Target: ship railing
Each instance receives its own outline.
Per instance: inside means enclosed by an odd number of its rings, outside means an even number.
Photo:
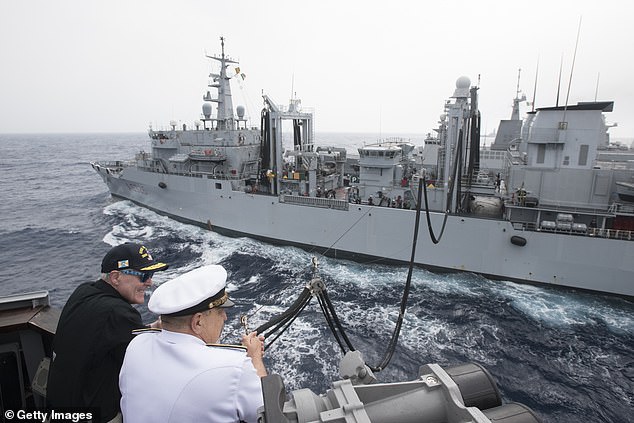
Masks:
[[[514,229],[518,230],[551,233],[563,234],[575,236],[584,236],[600,238],[634,241],[634,231],[613,229],[589,228],[585,231],[577,231],[573,229],[563,229],[555,227],[551,229],[543,227],[538,227],[534,222],[511,222]]]
[[[588,236],[615,239],[634,241],[634,231],[624,230],[610,229],[590,228],[588,231]]]
[[[234,175],[221,173],[217,173],[201,171],[191,171],[189,172],[170,172],[170,174],[177,174],[181,176],[188,176],[218,180],[229,180],[231,181],[242,180],[248,177],[250,174],[238,174]]]
[[[138,169],[146,172],[167,173],[174,175],[190,177],[203,178],[218,180],[229,180],[234,181],[248,179],[252,174],[248,172],[233,174],[218,173],[202,171],[177,171],[171,170],[168,173],[160,161],[154,160],[147,160],[145,161],[140,161],[136,164]],[[123,166],[128,166],[131,164],[127,164]]]
[[[297,205],[332,209],[336,210],[347,211],[349,207],[348,201],[329,198],[299,196],[293,195],[280,195],[280,201],[281,203]]]
[[[569,204],[556,204],[552,203],[544,204],[539,204],[539,207],[520,206],[518,199],[514,198],[513,200],[506,199],[504,204],[506,208],[512,208],[530,210],[544,210],[554,212],[558,212],[583,215],[591,215],[614,216],[617,209],[616,205],[610,205],[607,209],[603,206],[595,204],[593,205],[579,204],[577,207]]]
[[[102,162],[91,162],[92,168],[101,168],[105,169],[106,173],[113,174],[117,174],[121,172],[125,168],[134,165],[134,162],[128,161],[104,161]]]
[[[122,161],[116,160],[118,161],[107,161],[97,162],[100,166],[105,167],[107,167],[112,169],[119,168],[123,168],[131,165],[133,163],[129,161]]]
[[[626,215],[634,215],[634,205],[628,205],[616,202],[611,205],[609,209],[612,213]]]

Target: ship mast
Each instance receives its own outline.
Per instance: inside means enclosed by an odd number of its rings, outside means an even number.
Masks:
[[[521,68],[518,69],[518,74],[516,92],[516,96],[513,102],[513,107],[511,116],[511,120],[520,120],[520,109],[519,105],[521,102],[526,100],[526,97],[523,93],[520,98],[520,86]]]
[[[230,80],[231,78],[227,76],[227,67],[231,64],[238,64],[238,62],[231,59],[225,55],[224,46],[224,37],[220,37],[221,43],[221,57],[215,56],[205,55],[209,58],[220,62],[220,74],[212,73],[209,75],[212,80],[207,86],[218,90],[218,97],[213,99],[208,91],[203,100],[217,103],[216,129],[222,130],[229,129],[233,129],[235,117],[234,119]]]

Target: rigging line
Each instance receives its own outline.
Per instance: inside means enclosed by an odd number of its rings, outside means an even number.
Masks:
[[[283,328],[270,342],[265,345],[265,350],[271,346],[292,324],[295,320],[307,306],[308,305],[310,301],[308,301],[298,310],[297,314],[294,315],[291,320],[287,322],[286,327]],[[276,332],[279,328],[279,327],[265,335],[265,339],[270,333]]]
[[[399,314],[396,326],[385,356],[379,365],[370,369],[376,372],[378,372],[385,368],[389,363],[395,351],[406,310],[408,298],[411,286],[411,282],[413,271],[419,227],[421,207],[421,195],[423,180],[419,178],[419,186],[417,198],[417,204],[415,224],[412,246],[411,256],[406,284],[401,302]]]
[[[351,230],[371,211],[375,208],[371,207],[364,213],[338,238],[321,254],[324,255],[341,239]]]
[[[339,318],[326,290],[323,290],[320,296],[323,297],[330,311],[335,324],[341,333],[341,335],[349,349],[353,352],[355,349],[346,334]]]
[[[303,305],[311,300],[311,290],[305,286],[301,294],[289,308],[279,316],[264,324],[254,330],[258,333],[262,333],[266,331],[270,328],[278,324],[279,322],[286,321],[301,308],[305,306]]]
[[[439,243],[443,235],[445,229],[448,216],[448,213],[445,212],[441,229],[439,236],[436,239],[434,232],[431,221],[428,203],[427,191],[426,187],[426,183],[424,175],[422,179],[423,183],[423,188],[425,204],[426,219],[431,240],[435,244]]]
[[[334,325],[333,320],[322,296],[317,296],[320,307],[331,332],[332,333],[342,352],[345,356],[346,351],[344,346],[336,329]],[[354,350],[353,348],[350,349]]]
[[[453,178],[449,187],[447,198],[447,210],[445,210],[445,216],[443,217],[442,226],[440,229],[440,233],[437,239],[431,223],[431,216],[429,212],[429,202],[427,198],[427,182],[424,173],[422,178],[423,184],[423,191],[425,195],[425,216],[427,220],[427,228],[429,232],[429,236],[434,244],[438,244],[442,238],[442,237],[445,232],[445,227],[447,223],[447,218],[449,215],[449,211],[453,204],[453,194],[456,184],[456,179],[458,179],[458,160],[455,160],[453,164],[453,170],[452,172]],[[462,149],[462,128],[458,134],[458,144],[456,150],[461,151]],[[420,202],[420,191],[418,196]]]
[[[457,157],[453,163],[453,168],[449,177],[451,182],[449,185],[447,195],[447,201],[446,212],[449,212],[453,206],[453,194],[456,183],[457,168],[458,160]],[[462,147],[462,140],[463,134],[462,129],[460,129],[458,139],[456,151],[460,151]]]
[[[410,290],[419,228],[424,178],[419,178],[419,184],[414,233],[413,238],[412,251],[407,279],[400,307],[398,319],[384,358],[379,365],[370,369],[377,372],[387,367],[395,351],[404,319]],[[269,346],[277,340],[290,326],[299,315],[306,307],[312,298],[309,287],[305,287],[299,298],[295,301],[293,305],[278,318],[259,327],[255,332],[260,333],[267,328],[277,324],[275,328],[266,334],[267,336],[277,331],[286,323],[285,328],[266,345]],[[345,354],[345,349],[337,331],[335,328],[335,322],[341,335],[345,340],[350,349],[354,351],[354,348],[345,334],[345,331],[336,315],[335,310],[327,295],[322,293],[318,297],[318,301],[329,327],[341,349]],[[372,206],[364,215],[374,208]],[[304,299],[308,292],[308,300]]]
[[[299,311],[303,308],[300,307],[294,314],[288,316],[283,320],[279,321],[273,328],[266,333],[264,334],[266,338],[270,337],[271,335],[280,330],[283,326],[287,324],[298,315]],[[302,306],[304,305],[303,303]]]

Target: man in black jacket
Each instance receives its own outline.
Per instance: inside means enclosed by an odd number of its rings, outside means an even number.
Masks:
[[[56,411],[68,410],[78,412],[91,409],[97,413],[92,422],[108,422],[119,417],[119,404],[121,396],[118,386],[118,379],[126,348],[133,337],[132,331],[143,327],[140,314],[131,304],[144,304],[146,290],[151,284],[153,272],[167,270],[167,264],[154,260],[147,249],[139,244],[127,243],[112,248],[104,257],[101,268],[101,279],[92,283],[85,283],[77,287],[62,310],[53,345],[53,359],[50,369],[47,390],[47,398],[52,409]]]

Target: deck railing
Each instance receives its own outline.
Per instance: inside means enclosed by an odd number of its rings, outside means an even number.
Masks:
[[[609,229],[593,228],[589,228],[584,232],[577,231],[570,229],[565,230],[556,228],[552,229],[544,228],[538,228],[534,223],[524,222],[512,222],[514,228],[520,230],[541,232],[563,234],[574,236],[583,236],[623,240],[630,241],[634,241],[634,231],[626,230]]]
[[[349,203],[344,200],[333,199],[329,198],[313,197],[309,197],[289,195],[280,195],[280,202],[288,204],[293,204],[298,205],[333,209],[338,210],[347,211],[349,208]]]

